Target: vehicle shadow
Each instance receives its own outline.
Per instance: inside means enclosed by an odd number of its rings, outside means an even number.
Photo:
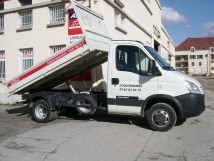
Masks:
[[[102,110],[98,110],[92,115],[88,115],[80,114],[74,109],[66,109],[60,113],[57,119],[57,120],[64,121],[74,120],[85,121],[91,121],[104,122],[122,124],[133,125],[138,126],[138,127],[147,129],[152,130],[148,124],[146,119],[141,117],[124,115],[108,114],[106,111]],[[26,115],[29,119],[29,116],[33,122],[34,120],[31,114],[31,110],[29,107],[25,106],[20,106],[22,107],[13,107],[15,108],[6,109],[7,113],[9,114],[13,114],[19,117],[22,116]],[[179,126],[183,124],[186,120],[187,119],[182,119],[184,120],[178,120],[175,126]]]
[[[59,112],[58,120],[64,121],[71,120],[90,121],[105,122],[121,124],[134,125],[143,128],[151,130],[146,120],[146,119],[140,117],[123,115],[118,115],[108,114],[106,111],[102,110],[98,110],[92,115],[84,115],[80,114],[74,109],[67,109],[60,113]],[[34,121],[31,114],[31,110],[29,107],[25,106],[20,106],[22,107],[16,107],[8,109],[6,109],[6,112],[9,114],[19,116],[17,117],[25,116],[29,117]]]
[[[108,114],[106,111],[102,110],[98,110],[92,115],[84,115],[78,114],[78,112],[76,110],[72,109],[67,109],[64,113],[60,114],[58,119],[71,119],[85,121],[92,121],[103,122],[114,123],[121,124],[134,125],[143,128],[151,130],[151,129],[148,124],[145,118],[134,116],[120,115],[112,114]]]
[[[30,113],[30,108],[29,108],[26,106],[22,106],[20,107],[15,107],[10,109],[6,109],[7,113],[10,114],[16,114],[16,116],[20,116],[27,115],[27,117],[31,117],[31,113],[30,115],[31,111]]]

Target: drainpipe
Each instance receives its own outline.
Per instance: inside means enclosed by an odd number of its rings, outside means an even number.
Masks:
[[[207,55],[207,76],[211,75],[210,74],[210,65],[209,62],[210,64],[209,56],[209,52]]]

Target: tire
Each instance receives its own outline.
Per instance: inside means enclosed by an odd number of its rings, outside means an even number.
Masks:
[[[33,106],[32,109],[32,113],[33,119],[37,122],[41,123],[45,123],[50,121],[56,119],[57,115],[57,111],[51,111],[50,108],[49,104],[44,100],[41,99],[41,100],[36,101]]]
[[[95,113],[96,109],[97,103],[93,97],[89,95],[80,95],[78,96],[74,99],[73,104],[74,104],[76,108],[79,113],[84,114],[91,115]]]
[[[175,125],[178,126],[179,126],[185,123],[187,119],[185,118],[181,118],[183,119],[180,118],[178,119],[177,120],[177,121]]]
[[[147,114],[147,119],[148,123],[153,130],[158,131],[167,131],[171,129],[175,124],[177,120],[177,116],[175,111],[174,110],[170,105],[163,103],[156,103],[158,104],[154,104],[149,110]]]

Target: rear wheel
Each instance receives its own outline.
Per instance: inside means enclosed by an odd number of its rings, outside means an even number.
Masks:
[[[167,131],[171,129],[175,124],[177,120],[177,116],[175,111],[174,110],[170,105],[163,103],[156,103],[158,104],[154,104],[149,110],[147,114],[147,120],[150,126],[153,130],[160,131]]]
[[[97,103],[93,97],[89,95],[80,95],[78,96],[74,99],[73,103],[76,107],[77,111],[83,114],[94,114],[96,110]]]
[[[33,106],[32,108],[32,112],[33,118],[36,122],[43,123],[45,123],[49,121],[54,120],[57,116],[57,111],[51,111],[50,108],[49,104],[44,100],[41,99],[41,100],[36,101]]]

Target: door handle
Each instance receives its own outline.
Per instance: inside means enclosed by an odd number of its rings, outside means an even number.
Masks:
[[[118,85],[119,83],[119,78],[112,78],[112,83],[111,81],[112,85]]]

